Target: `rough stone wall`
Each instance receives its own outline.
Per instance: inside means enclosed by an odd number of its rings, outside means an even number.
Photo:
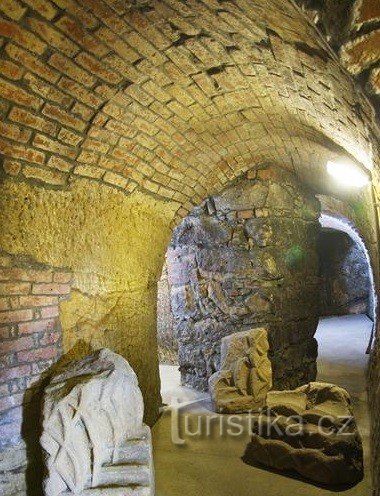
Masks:
[[[321,291],[321,315],[367,314],[372,316],[370,305],[370,294],[371,286],[367,259],[362,251],[347,234],[333,230],[322,230],[319,237],[318,248],[320,261]]]
[[[178,344],[175,332],[175,324],[171,307],[170,288],[168,279],[167,264],[165,262],[160,280],[158,281],[157,290],[157,330],[158,346],[159,360],[161,364],[170,364],[174,365],[178,364]]]
[[[317,346],[313,338],[319,318],[319,290],[317,244],[319,204],[311,194],[304,190],[291,174],[282,170],[270,168],[251,173],[218,196],[211,197],[185,219],[175,231],[167,257],[173,309],[179,346],[179,360],[183,384],[206,390],[208,378],[219,369],[221,338],[262,324],[269,325],[270,354],[272,362],[275,388],[292,388],[315,379]]]
[[[373,101],[379,114],[380,111],[380,32],[379,28],[380,18],[380,0],[345,0],[337,2],[333,0],[296,0],[298,4],[304,8],[316,24],[326,36],[329,43],[336,51],[342,63],[350,73],[354,75],[363,86]]]
[[[137,372],[151,419],[157,418],[159,399],[156,344],[156,286],[172,225],[210,194],[215,194],[246,171],[264,162],[286,165],[319,191],[326,190],[325,162],[339,154],[349,155],[366,165],[377,160],[377,131],[372,107],[332,54],[313,26],[290,0],[195,1],[149,0],[145,2],[122,2],[111,0],[8,0],[0,2],[0,145],[2,176],[0,202],[0,248],[12,254],[32,255],[38,262],[59,267],[69,267],[74,273],[72,298],[61,307],[65,351],[88,352],[90,347],[108,346],[128,358]]]

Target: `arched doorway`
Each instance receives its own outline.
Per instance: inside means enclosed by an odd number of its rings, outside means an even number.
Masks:
[[[377,297],[374,287],[374,278],[369,253],[362,237],[352,222],[342,215],[323,211],[320,217],[321,229],[318,244],[320,263],[321,291],[321,317],[316,335],[319,347],[318,358],[318,380],[336,383],[349,390],[352,395],[358,399],[365,400],[366,392],[366,380],[365,373],[368,362],[368,355],[376,322]]]

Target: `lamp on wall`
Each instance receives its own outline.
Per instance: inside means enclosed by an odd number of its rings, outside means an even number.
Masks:
[[[336,160],[329,160],[327,163],[327,170],[329,174],[337,180],[341,184],[346,187],[350,187],[361,188],[369,184],[370,180],[369,174],[365,172],[362,168],[352,161],[345,159],[338,159]]]

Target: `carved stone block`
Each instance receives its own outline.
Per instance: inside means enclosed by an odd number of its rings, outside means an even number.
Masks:
[[[46,496],[77,494],[89,496],[154,496],[154,477],[150,429],[143,422],[143,400],[136,375],[126,360],[108,349],[103,349],[80,361],[73,362],[62,368],[53,376],[45,390],[43,409],[43,431],[40,442],[45,456],[46,476],[44,482],[44,492]]]
[[[258,410],[265,405],[266,397],[272,386],[272,369],[268,354],[269,347],[266,329],[261,328],[235,333],[222,339],[221,350],[221,370],[213,375],[208,382],[215,409],[218,413],[239,413]]]

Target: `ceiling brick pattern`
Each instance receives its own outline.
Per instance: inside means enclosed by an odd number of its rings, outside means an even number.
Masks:
[[[312,172],[332,152],[341,147],[360,160],[371,155],[371,142],[376,131],[373,109],[339,64],[311,23],[292,2],[260,0],[254,3],[247,1],[166,1],[128,2],[116,0],[45,0],[31,1],[7,0],[1,2],[0,38],[1,42],[0,77],[0,151],[4,157],[3,168],[7,175],[55,188],[67,188],[75,178],[86,177],[132,193],[136,188],[178,202],[181,216],[211,192],[215,191],[256,164],[269,161],[291,168],[302,175],[308,166]]]

